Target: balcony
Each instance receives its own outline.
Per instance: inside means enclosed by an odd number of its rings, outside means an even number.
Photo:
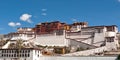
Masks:
[[[111,31],[107,31],[109,32],[106,32],[105,36],[108,37],[114,37],[116,35],[115,32]]]

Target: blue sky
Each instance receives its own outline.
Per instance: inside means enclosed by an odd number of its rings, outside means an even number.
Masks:
[[[80,22],[80,21],[84,22],[82,21],[88,22],[90,26],[99,25],[117,25],[119,28],[120,30],[120,0],[0,0],[0,34],[6,34],[10,32],[15,32],[17,27],[33,27],[37,24],[41,22],[51,21],[55,21],[57,20],[63,22],[69,23],[69,24],[74,22],[76,21]]]

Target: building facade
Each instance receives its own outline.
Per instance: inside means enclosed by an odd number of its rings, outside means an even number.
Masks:
[[[87,46],[89,48],[90,46],[96,48],[94,47],[99,47],[106,46],[110,48],[112,50],[116,50],[119,46],[117,35],[118,31],[118,29],[116,25],[102,26],[88,26],[87,23],[83,22],[77,22],[79,23],[74,23],[70,25],[68,26],[70,26],[68,30],[57,30],[55,31],[51,34],[47,34],[37,35],[35,42],[44,46],[60,46],[75,47],[76,49],[76,46],[80,47]],[[62,31],[64,32],[59,32]],[[59,35],[60,34],[62,35]]]
[[[119,47],[117,35],[118,31],[118,29],[116,25],[111,25],[109,26],[95,26],[83,27],[78,31],[74,32],[70,31],[67,32],[66,37],[67,38],[73,39],[77,41],[83,42],[88,44],[100,47],[101,46],[114,46]]]
[[[0,60],[40,60],[40,58],[41,54],[42,56],[41,51],[40,49],[30,48],[21,48],[23,49],[18,50],[20,49],[0,49]]]
[[[29,40],[31,41],[27,41],[23,44],[31,43],[32,41],[33,45],[48,46],[50,46],[55,47],[53,46],[62,47],[69,47],[73,53],[74,52],[77,51],[78,48],[81,48],[85,50],[89,50],[88,51],[84,51],[85,54],[92,51],[94,53],[92,54],[99,53],[106,51],[110,51],[115,50],[113,51],[117,50],[118,47],[120,47],[119,44],[119,38],[117,37],[118,33],[118,29],[116,25],[102,26],[88,26],[88,23],[86,22],[78,22],[71,24],[62,23],[58,21],[54,21],[56,22],[47,22],[39,24],[37,24],[35,28],[18,28],[17,32],[15,33],[11,33],[6,35],[6,39],[7,38],[11,40],[16,40],[20,39],[25,40]],[[5,47],[9,45],[10,44],[6,44]],[[78,53],[82,53],[84,52],[80,52]]]

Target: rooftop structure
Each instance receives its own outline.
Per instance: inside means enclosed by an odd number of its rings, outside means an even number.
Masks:
[[[65,28],[63,27],[67,24],[63,23],[62,23],[58,21],[53,21],[55,22],[47,22],[39,24],[36,25],[34,29],[37,35],[38,34],[47,34],[56,30],[60,30]]]

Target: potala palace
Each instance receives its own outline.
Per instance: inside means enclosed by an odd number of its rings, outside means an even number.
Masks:
[[[0,43],[0,60],[36,60],[40,60],[41,56],[103,56],[116,55],[120,54],[119,50],[120,52],[120,34],[118,31],[118,27],[115,25],[109,25],[93,26],[89,26],[87,22],[76,22],[71,24],[63,23],[59,21],[55,21],[51,22],[47,22],[39,23],[33,27],[32,28],[26,27],[22,27],[18,28],[16,32],[13,32],[6,34],[1,38]]]

